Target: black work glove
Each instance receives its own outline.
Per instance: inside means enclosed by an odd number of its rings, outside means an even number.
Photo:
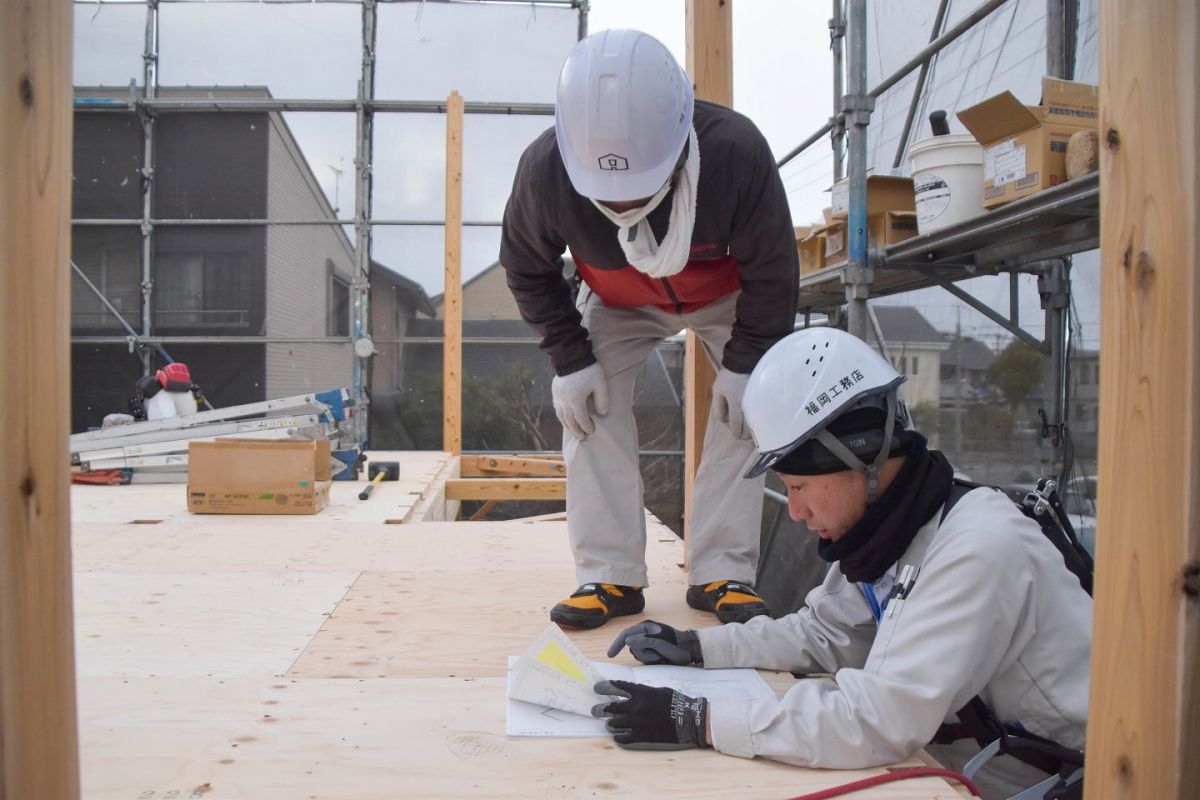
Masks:
[[[706,731],[708,702],[705,698],[692,698],[669,688],[655,687],[619,680],[604,680],[594,685],[596,694],[615,695],[624,699],[598,704],[591,709],[594,717],[607,719],[606,728],[614,734],[614,742],[626,749],[674,750],[708,746]]]
[[[681,666],[692,664],[703,664],[702,650],[697,633],[693,630],[677,631],[668,625],[651,620],[646,620],[623,630],[609,647],[607,654],[610,658],[615,657],[626,644],[635,658],[645,664],[669,664]]]

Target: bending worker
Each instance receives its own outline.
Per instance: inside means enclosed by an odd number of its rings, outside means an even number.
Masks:
[[[660,41],[635,30],[609,30],[582,39],[569,54],[559,78],[554,129],[539,136],[522,155],[503,219],[500,259],[523,318],[539,332],[556,374],[551,386],[555,411],[563,426],[563,451],[568,470],[567,518],[579,589],[552,608],[551,619],[564,626],[592,629],[614,616],[638,613],[644,608],[646,531],[633,401],[635,377],[658,343],[685,328],[694,330],[718,370],[697,479],[688,552],[689,605],[715,613],[721,622],[742,621],[769,610],[753,589],[759,552],[762,482],[739,480],[755,451],[743,423],[740,394],[761,354],[794,328],[799,260],[785,194],[769,145],[750,120],[724,107],[694,100],[688,77]],[[563,253],[569,248],[582,283],[576,302],[564,273]]]
[[[823,584],[808,594],[804,608],[780,619],[760,618],[741,624],[684,632],[649,620],[625,630],[611,646],[610,657],[626,646],[643,663],[702,664],[704,668],[751,667],[835,676],[800,680],[780,699],[745,701],[690,698],[632,683],[600,684],[596,691],[626,698],[596,707],[622,746],[708,746],[739,757],[761,756],[803,766],[850,769],[897,763],[934,741],[950,742],[957,732],[942,725],[957,716],[958,733],[977,737],[980,723],[1042,738],[1053,757],[1030,757],[1042,770],[1005,756],[989,763],[980,778],[994,780],[1003,797],[1011,787],[1031,785],[1069,763],[1085,743],[1092,601],[1043,531],[1003,494],[985,486],[971,489],[952,501],[953,467],[918,432],[907,429],[896,389],[904,379],[867,344],[841,330],[807,329],[788,336],[766,354],[754,371],[744,397],[745,414],[761,454],[749,475],[773,468],[787,488],[789,514],[820,536],[818,552],[831,566]],[[965,739],[928,752],[957,768],[980,746]]]

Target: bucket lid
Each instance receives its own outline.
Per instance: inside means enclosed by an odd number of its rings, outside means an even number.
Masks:
[[[908,158],[911,159],[920,154],[941,149],[948,149],[954,147],[969,148],[974,151],[970,157],[963,153],[966,163],[983,163],[982,148],[972,134],[950,134],[926,138],[913,143],[908,150]]]

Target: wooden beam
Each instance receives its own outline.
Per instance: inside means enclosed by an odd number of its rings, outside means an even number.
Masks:
[[[511,476],[530,476],[561,477],[566,475],[565,462],[541,459],[507,456],[476,455],[461,457],[460,468],[460,475],[465,477],[506,475]]]
[[[696,98],[732,107],[733,103],[732,34],[732,0],[685,0],[686,49],[686,69],[693,82]]]
[[[457,91],[452,91],[447,99],[446,127],[445,244],[443,319],[444,331],[443,376],[443,451],[460,455],[462,448],[462,345],[461,341],[462,313],[461,249],[462,237],[462,170],[464,101]]]
[[[687,0],[685,7],[686,45],[686,69],[692,79],[696,98],[731,106],[733,102],[732,39],[732,0]],[[695,332],[688,331],[686,335],[684,380],[685,390],[685,425],[684,516],[685,550],[691,522],[691,512],[696,472],[702,459],[703,442],[716,372]]]
[[[67,445],[69,410],[69,275],[72,132],[71,80],[72,4],[66,0],[1,0],[0,5],[0,193],[0,249],[4,254],[0,290],[6,306],[0,317],[0,403],[7,421],[4,457],[0,461],[0,732],[0,798],[66,800],[79,797]]]
[[[451,500],[565,500],[566,478],[533,478],[513,479],[491,478],[460,478],[446,480],[446,499]]]
[[[687,540],[690,533],[691,513],[696,477],[703,451],[703,442],[712,400],[712,386],[715,379],[715,370],[705,351],[702,343],[694,332],[688,330],[685,341],[684,378],[685,394],[684,523],[685,555],[687,548]]]
[[[1200,792],[1200,607],[1200,330],[1196,317],[1200,298],[1200,102],[1200,65],[1194,44],[1200,36],[1200,14],[1194,0],[1101,0],[1101,251],[1102,303],[1097,570],[1086,785],[1088,798],[1196,798]]]
[[[473,522],[484,520],[489,513],[493,510],[498,501],[494,499],[490,499],[485,502],[477,511],[470,516],[469,521]]]

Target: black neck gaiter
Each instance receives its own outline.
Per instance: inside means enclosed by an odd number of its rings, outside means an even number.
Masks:
[[[868,507],[863,517],[836,541],[822,540],[817,547],[820,557],[828,563],[838,562],[842,572],[850,582],[875,582],[907,551],[918,530],[943,506],[949,495],[953,480],[953,468],[941,452],[927,450],[925,437],[913,431],[911,449],[899,473],[883,494]]]

